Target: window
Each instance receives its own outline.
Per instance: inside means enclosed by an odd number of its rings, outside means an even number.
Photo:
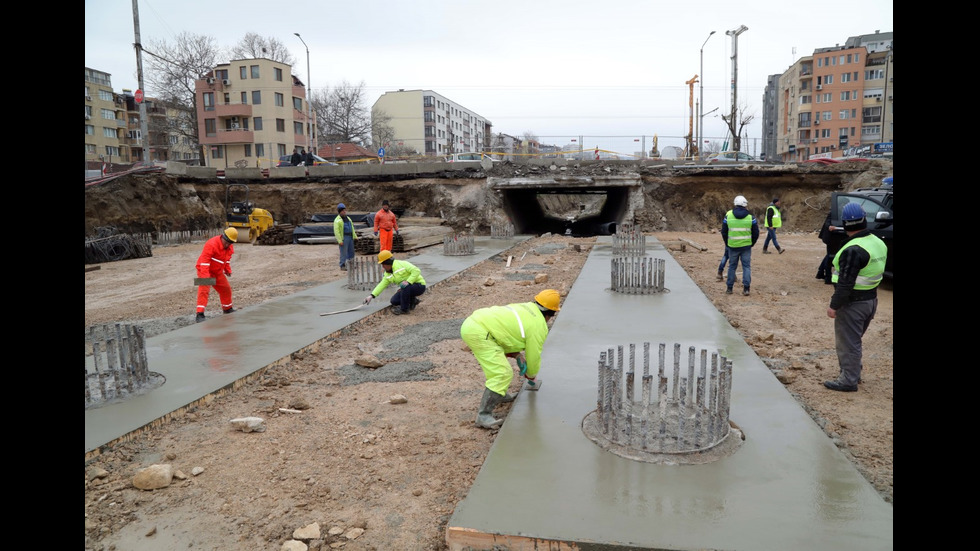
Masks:
[[[431,96],[424,96],[423,99],[423,106],[426,107],[433,107],[434,102],[434,98]]]
[[[302,99],[298,97],[293,97],[293,108],[301,112],[303,111],[302,103]]]
[[[867,127],[862,127],[862,138],[866,137],[877,138],[880,134],[880,126],[869,126]]]
[[[830,111],[822,111],[821,116],[822,120],[827,121],[833,120],[832,119],[832,112]]]
[[[840,94],[840,100],[843,101],[849,101],[851,98],[851,92],[849,91],[842,91]]]
[[[832,94],[830,93],[827,93],[823,94],[823,101],[824,103],[828,103],[832,102]]]
[[[261,91],[254,91],[250,94],[252,94],[252,104],[255,105],[260,105],[261,103]]]
[[[848,119],[849,117],[849,111],[845,109],[846,110],[841,110],[839,113],[839,119]]]
[[[85,125],[85,135],[90,135],[94,136],[95,132],[94,131],[94,126],[92,125]]]
[[[424,114],[424,121],[427,122],[433,122],[435,121],[434,117],[434,113],[430,111],[425,111]]]
[[[841,82],[843,83],[850,82],[851,80],[851,73],[842,73],[841,76]]]
[[[216,126],[216,120],[212,118],[210,119],[205,119],[205,135],[208,137],[213,137],[217,135]]]
[[[224,105],[229,105],[230,103],[230,93],[224,91],[223,96]]]
[[[278,156],[281,157],[285,155],[286,153],[286,148],[285,144],[277,144],[277,146]]]
[[[871,69],[864,72],[865,80],[884,79],[884,69]]]
[[[251,78],[255,79],[259,79],[260,77],[259,65],[253,65],[250,67],[251,71]]]
[[[276,130],[279,132],[285,132],[285,120],[283,119],[276,119]]]
[[[862,109],[862,123],[880,123],[881,121],[882,111],[881,107],[876,106],[874,107],[867,107]]]
[[[103,119],[110,120],[115,120],[115,113],[113,110],[105,108],[101,109],[101,115]]]
[[[847,63],[852,63],[852,54],[847,54]]]
[[[203,95],[203,103],[205,111],[214,111],[215,107],[214,100],[215,102],[214,92],[204,92]]]
[[[860,53],[855,53],[854,55],[854,59],[855,63],[859,63],[860,61]]]
[[[114,101],[114,98],[112,92],[107,90],[101,90],[100,88],[99,93],[99,99],[106,101]]]
[[[244,156],[247,157],[251,157],[252,155],[252,148],[251,144],[244,144]]]
[[[255,144],[255,148],[256,156],[260,158],[264,157],[265,155],[264,148],[264,144],[258,143],[260,144]]]
[[[114,146],[105,146],[105,154],[110,158],[113,156],[120,157],[120,151],[118,147]]]
[[[833,84],[834,80],[832,74],[829,74],[824,77],[824,84]]]
[[[303,123],[298,121],[294,121],[294,134],[301,135],[304,133],[303,130]]]
[[[281,68],[274,68],[274,79],[279,82],[283,82],[283,72]]]
[[[215,73],[215,77],[220,80],[225,80],[229,78],[228,71],[227,69],[222,69],[220,70],[216,70]]]
[[[262,117],[253,117],[254,128],[257,132],[263,130],[263,126]]]
[[[848,129],[845,127],[843,127],[839,129],[838,137],[848,137]]]
[[[883,95],[883,90],[879,88],[880,89],[865,89],[863,95],[865,99],[876,99],[880,101]]]
[[[845,61],[845,55],[843,54],[842,53],[839,57],[839,64],[843,65]]]
[[[88,155],[95,155],[97,150],[96,145],[92,144],[85,144],[85,153]]]
[[[84,108],[84,113],[87,117],[91,117],[93,110],[92,106],[86,105]]]
[[[247,78],[247,67],[245,66],[241,66],[239,67],[240,79],[242,79],[243,80]]]
[[[219,146],[211,146],[211,154],[212,158],[219,159],[224,157],[224,146],[217,145]]]
[[[278,92],[274,94],[274,104],[279,107],[284,106],[284,95]]]

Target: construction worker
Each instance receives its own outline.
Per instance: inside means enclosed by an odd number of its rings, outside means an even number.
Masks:
[[[836,350],[841,371],[837,379],[823,382],[826,388],[837,391],[848,392],[856,391],[861,380],[862,362],[862,338],[875,315],[878,303],[877,288],[882,279],[887,255],[887,245],[867,229],[866,213],[860,205],[852,202],[845,205],[842,211],[843,226],[847,239],[833,258],[832,264],[832,279],[835,289],[827,309],[827,315],[834,320]]]
[[[419,269],[409,262],[402,260],[395,260],[390,250],[382,250],[378,255],[378,260],[385,272],[381,280],[368,297],[363,301],[367,305],[392,283],[397,284],[399,288],[390,299],[392,313],[396,315],[408,314],[412,310],[420,303],[419,296],[425,293],[426,283]]]
[[[734,198],[734,208],[728,211],[722,221],[721,233],[723,240],[729,251],[729,261],[726,294],[732,294],[737,265],[741,260],[743,279],[743,295],[750,295],[751,271],[751,250],[758,240],[759,234],[759,229],[756,218],[747,210],[747,199],[740,195]]]
[[[215,278],[213,286],[218,293],[222,309],[225,314],[233,313],[232,291],[228,278],[232,273],[230,261],[234,251],[233,243],[237,241],[239,231],[233,227],[227,227],[223,233],[206,241],[196,264],[197,278]],[[198,285],[196,316],[196,322],[203,322],[206,318],[204,313],[209,299],[210,287],[206,285]]]
[[[383,200],[381,209],[375,215],[373,221],[374,233],[375,237],[379,237],[380,245],[380,250],[393,251],[393,234],[398,235],[398,225],[396,215],[390,211],[390,206],[388,200]]]
[[[354,243],[357,238],[357,234],[353,226],[353,222],[347,214],[345,203],[338,203],[338,215],[333,222],[334,234],[339,247],[339,265],[341,270],[347,271],[346,261],[355,257],[355,248]]]
[[[486,382],[476,421],[477,426],[490,429],[499,427],[504,420],[494,418],[492,414],[495,407],[501,403],[513,401],[517,395],[507,392],[513,377],[513,371],[507,357],[515,358],[521,373],[532,387],[541,383],[536,378],[540,368],[542,348],[548,335],[548,322],[560,308],[560,293],[553,289],[545,289],[536,295],[533,302],[519,303],[478,309],[462,322],[460,333],[463,340],[471,350],[484,372]]]
[[[767,208],[764,220],[764,226],[767,230],[767,235],[763,247],[763,254],[771,254],[768,250],[769,243],[772,242],[773,245],[781,255],[785,250],[779,246],[776,235],[776,229],[781,227],[782,223],[780,209],[779,211],[780,201],[779,197],[774,197],[771,203]]]

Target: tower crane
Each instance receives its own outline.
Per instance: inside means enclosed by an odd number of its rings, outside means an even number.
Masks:
[[[694,77],[686,82],[690,89],[689,104],[689,132],[686,139],[687,143],[685,158],[693,158],[698,154],[697,147],[694,143],[693,136],[693,84],[699,81],[697,73]]]

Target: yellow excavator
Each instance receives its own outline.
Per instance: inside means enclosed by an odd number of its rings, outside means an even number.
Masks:
[[[247,184],[231,183],[226,185],[226,206],[227,210],[226,227],[235,227],[238,231],[238,243],[253,242],[263,233],[275,225],[272,213],[264,209],[255,207],[248,197],[249,192]],[[238,200],[232,200],[232,190],[234,190]]]

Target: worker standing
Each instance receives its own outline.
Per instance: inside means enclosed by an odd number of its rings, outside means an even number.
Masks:
[[[388,200],[383,200],[381,210],[377,211],[373,219],[374,235],[380,239],[380,250],[393,251],[393,232],[398,235],[398,225],[396,215],[390,210],[390,206]]]
[[[722,221],[721,233],[723,240],[729,251],[729,262],[726,294],[733,294],[733,285],[736,279],[736,268],[741,260],[742,265],[743,285],[743,295],[750,295],[751,271],[751,250],[758,240],[759,234],[759,227],[756,219],[747,209],[747,199],[740,195],[734,198],[734,208],[728,211]]]
[[[390,250],[382,250],[378,255],[378,260],[385,272],[381,280],[368,297],[365,298],[364,303],[368,304],[393,282],[399,287],[390,300],[392,313],[396,315],[407,314],[417,306],[420,301],[417,297],[425,293],[426,283],[419,269],[408,261],[400,260],[395,260]]]
[[[887,256],[887,247],[883,241],[868,230],[866,213],[858,203],[847,203],[841,212],[844,230],[848,237],[834,257],[832,263],[832,279],[835,289],[827,309],[827,315],[834,320],[834,327],[836,350],[841,371],[837,379],[822,383],[826,388],[837,391],[848,392],[856,391],[861,380],[862,362],[862,339],[875,315],[878,303],[877,288],[882,279]]]
[[[780,208],[780,198],[774,197],[771,203],[767,208],[764,220],[764,225],[767,230],[767,235],[763,247],[763,254],[772,254],[768,251],[768,247],[771,242],[780,255],[786,250],[779,246],[776,235],[776,230],[781,227],[782,223]]]
[[[541,385],[536,378],[541,366],[541,355],[544,343],[548,335],[548,322],[560,309],[560,293],[553,289],[545,289],[536,295],[533,302],[520,303],[476,309],[461,325],[460,335],[472,352],[483,370],[486,381],[476,421],[477,426],[490,429],[499,427],[504,420],[494,418],[492,414],[495,407],[501,403],[513,401],[517,395],[506,392],[513,378],[513,370],[507,358],[512,357],[516,359],[521,375],[527,379],[530,385]]]
[[[347,214],[345,203],[338,203],[338,215],[335,219],[333,225],[335,238],[339,246],[339,265],[341,270],[347,271],[346,261],[355,257],[355,250],[354,243],[357,238],[357,234],[353,226],[353,222]]]
[[[218,293],[223,313],[228,314],[233,312],[232,292],[230,284],[227,278],[231,276],[232,272],[230,261],[234,251],[233,243],[237,241],[238,235],[237,229],[233,227],[227,227],[221,235],[213,237],[206,241],[196,264],[197,278],[215,278],[213,286]],[[196,313],[196,322],[203,322],[206,318],[204,313],[209,299],[210,285],[198,285]]]

